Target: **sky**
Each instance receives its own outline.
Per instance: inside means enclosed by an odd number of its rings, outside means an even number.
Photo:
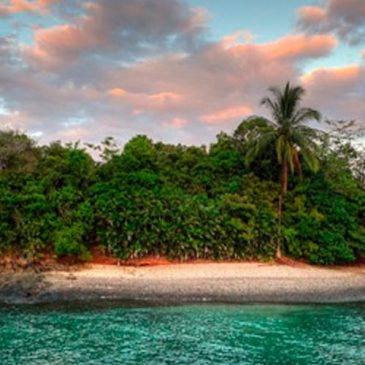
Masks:
[[[303,86],[307,92],[302,104],[320,110],[326,120],[355,120],[365,124],[365,0],[359,0],[148,0],[0,0],[0,129],[14,129],[31,134],[40,144],[56,140],[91,142],[98,143],[109,135],[124,143],[137,134],[146,134],[152,139],[165,142],[201,145],[212,143],[220,131],[231,133],[242,120],[253,114],[268,116],[267,111],[260,106],[260,98],[267,95],[269,86],[283,86],[287,81]]]

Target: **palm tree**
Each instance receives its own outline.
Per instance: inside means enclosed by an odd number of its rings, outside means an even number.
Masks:
[[[244,129],[246,130],[248,142],[248,149],[246,155],[246,164],[251,164],[258,156],[271,147],[275,146],[277,163],[281,166],[280,181],[280,189],[277,213],[279,232],[279,238],[277,244],[277,250],[276,254],[277,258],[281,258],[281,237],[282,215],[285,198],[288,188],[288,182],[289,172],[294,173],[295,169],[302,177],[302,161],[311,171],[316,172],[319,168],[319,162],[316,155],[318,131],[304,124],[314,120],[319,121],[321,117],[319,112],[310,108],[301,108],[299,105],[305,91],[301,86],[291,86],[288,81],[286,85],[283,89],[273,87],[269,89],[273,97],[264,97],[260,103],[268,108],[272,116],[272,120],[260,117],[252,117]]]

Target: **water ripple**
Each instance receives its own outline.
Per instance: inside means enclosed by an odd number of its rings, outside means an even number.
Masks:
[[[0,308],[0,365],[97,364],[197,364],[201,365],[212,364],[292,364],[330,364],[365,365],[365,305],[337,306],[245,306],[223,305],[195,305],[187,306],[138,308],[128,308],[121,306],[111,306],[91,308],[81,307],[24,307],[20,306]]]

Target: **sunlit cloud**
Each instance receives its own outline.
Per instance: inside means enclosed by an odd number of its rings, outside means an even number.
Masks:
[[[24,12],[31,12],[40,13],[45,15],[47,9],[56,3],[62,0],[37,0],[33,1],[25,0],[11,0],[7,1],[5,0],[4,4],[0,4],[0,16],[3,15],[3,16]]]
[[[235,121],[239,120],[248,115],[252,114],[252,110],[250,107],[244,106],[239,106],[239,107],[222,110],[218,111],[215,113],[202,115],[199,119],[204,122],[209,124],[210,123],[223,123],[227,121]]]
[[[307,96],[306,102],[322,111],[326,118],[342,120],[355,120],[364,123],[365,119],[365,106],[364,102],[365,84],[365,67],[360,65],[350,65],[345,67],[325,68],[320,68],[303,75],[301,79],[303,86],[310,91]]]
[[[310,27],[308,23],[323,24],[333,13],[333,5],[339,11],[338,1],[329,1],[325,7],[306,7],[299,9],[301,28],[273,39],[263,41],[248,29],[237,30],[218,39],[209,36],[209,13],[205,9],[193,7],[183,0],[107,0],[95,0],[88,2],[82,0],[68,3],[53,1],[13,1],[2,4],[8,9],[7,16],[15,18],[19,14],[33,14],[29,19],[33,34],[32,42],[25,43],[11,33],[0,39],[0,95],[4,112],[0,114],[0,127],[20,128],[36,135],[43,141],[63,139],[100,141],[105,135],[112,135],[125,140],[136,134],[147,134],[153,138],[175,143],[209,143],[220,130],[232,131],[241,120],[251,114],[265,113],[258,103],[270,85],[283,85],[287,80],[301,84],[307,89],[306,104],[317,107],[330,117],[365,120],[365,111],[361,103],[364,97],[364,65],[351,64],[341,68],[328,67],[325,62],[338,48],[345,38],[333,27],[324,31]],[[54,18],[50,23],[34,24],[34,16],[45,19],[45,12]],[[312,62],[323,63],[322,67],[309,70],[307,66]],[[347,20],[348,14],[345,8],[343,15]]]
[[[171,128],[176,128],[178,129],[183,127],[187,125],[188,123],[187,119],[179,118],[176,117],[169,121],[164,121],[162,124],[163,126]]]
[[[117,97],[122,97],[126,95],[127,93],[124,89],[120,88],[112,88],[111,90],[110,88],[107,92],[109,95]]]
[[[312,6],[306,6],[299,9],[298,14],[298,25],[300,29],[314,33],[334,32],[334,33],[347,42],[354,44],[362,42],[365,40],[365,2],[362,0],[327,0],[327,1],[324,7]]]

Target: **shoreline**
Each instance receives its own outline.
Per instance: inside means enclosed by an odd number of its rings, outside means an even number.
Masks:
[[[55,270],[39,273],[28,271],[12,272],[0,272],[0,304],[33,304],[48,303],[122,301],[139,303],[158,304],[209,303],[224,303],[247,304],[251,303],[274,304],[309,304],[365,302],[365,266],[324,268],[306,265],[295,267],[276,264],[254,263],[190,263],[186,264],[135,267],[127,266],[112,266],[96,264],[89,264],[69,270]]]

